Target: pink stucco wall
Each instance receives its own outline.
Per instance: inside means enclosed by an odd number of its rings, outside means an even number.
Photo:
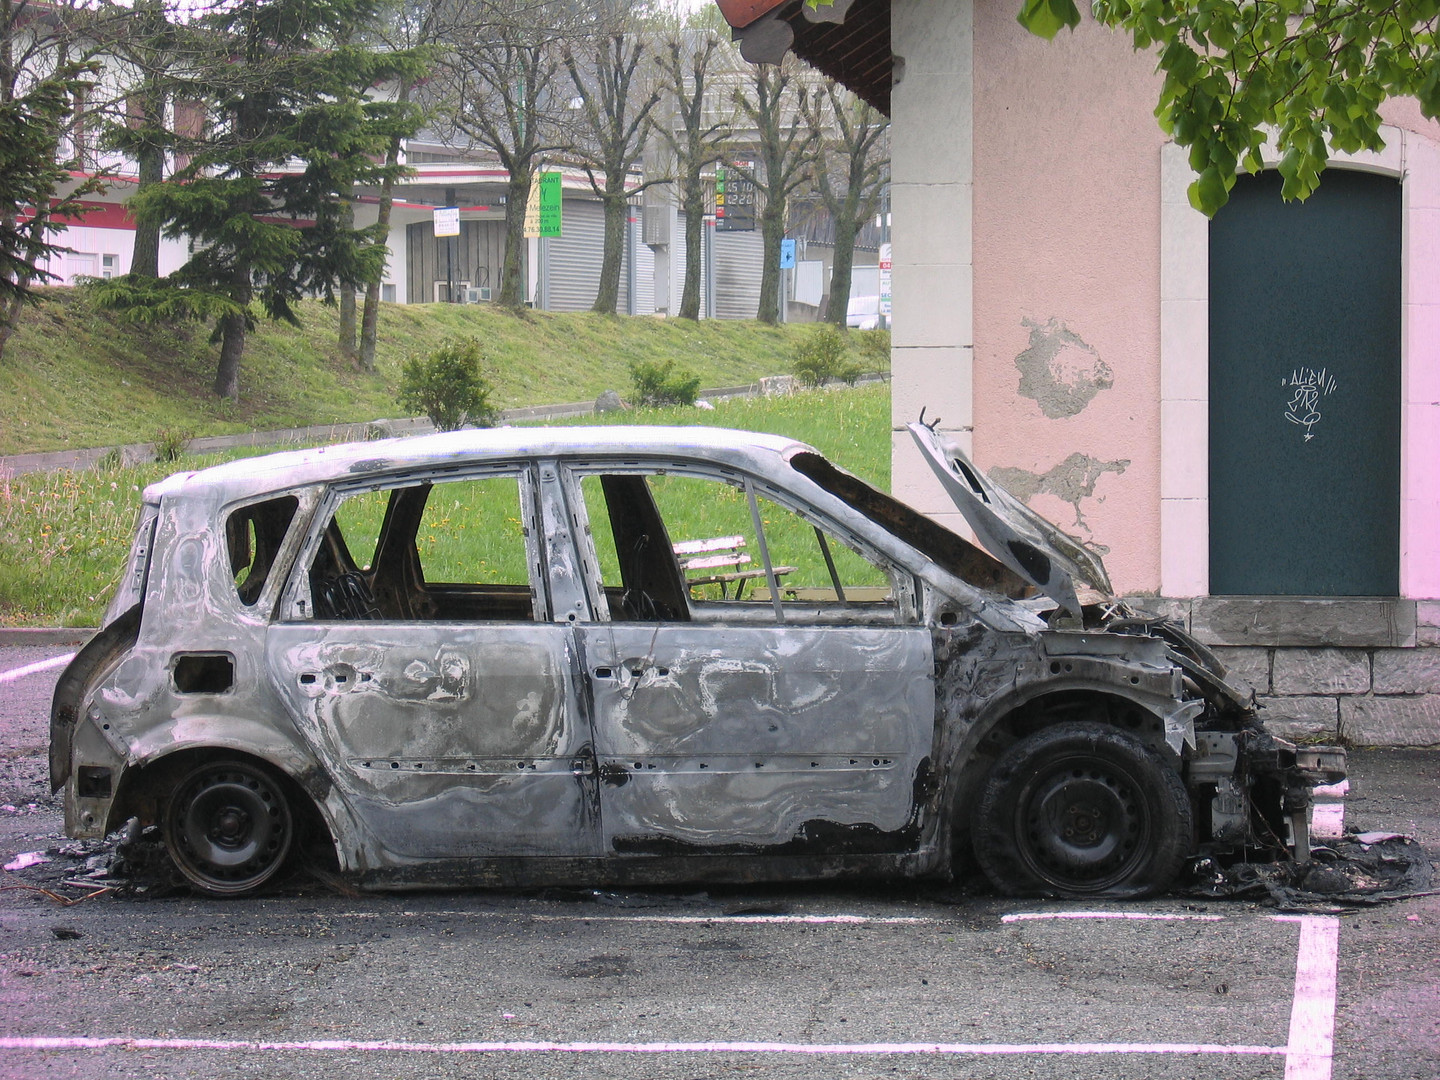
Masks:
[[[1160,584],[1160,133],[1152,113],[1159,89],[1152,56],[1135,54],[1127,40],[1087,22],[1047,43],[1028,34],[1016,23],[1014,3],[976,0],[974,28],[974,449],[980,468],[1009,467],[1037,476],[1031,505],[1085,539],[1111,549],[1105,560],[1116,588],[1125,592],[1156,590]],[[1022,388],[1021,355],[1033,375]],[[1052,491],[1069,479],[1068,500]],[[1085,524],[1077,527],[1076,502]],[[1081,495],[1090,478],[1093,493]]]

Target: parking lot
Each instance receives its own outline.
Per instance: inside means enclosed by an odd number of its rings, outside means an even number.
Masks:
[[[220,902],[184,896],[91,899],[65,908],[32,886],[58,883],[43,865],[5,874],[0,899],[0,1077],[796,1076],[1116,1077],[1426,1078],[1440,1074],[1440,899],[1433,895],[1346,913],[1281,913],[1249,903],[1169,897],[1139,905],[1020,902],[948,886],[742,888],[621,893],[568,890],[341,896],[312,883],[291,884],[262,899]],[[45,715],[62,648],[0,650],[0,855],[46,850],[60,844],[60,816],[43,782]],[[1345,814],[1354,825],[1416,834],[1434,855],[1440,846],[1440,754],[1433,751],[1356,751]]]

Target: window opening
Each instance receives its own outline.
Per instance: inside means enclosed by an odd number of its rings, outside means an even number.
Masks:
[[[860,546],[861,542],[747,478],[641,466],[629,474],[582,474],[580,481],[603,589],[613,620],[622,621],[680,619],[758,623],[890,623],[913,618],[914,587],[907,572]]]
[[[232,576],[241,602],[252,607],[261,595],[277,555],[297,511],[298,499],[294,496],[284,496],[241,507],[231,512],[226,520],[226,541]]]
[[[518,474],[510,473],[361,491],[343,497],[326,527],[309,570],[314,611],[319,619],[380,619],[402,621],[530,621],[538,618],[539,596],[530,570],[528,512]]]

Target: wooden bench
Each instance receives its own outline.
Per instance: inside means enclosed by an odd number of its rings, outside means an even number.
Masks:
[[[673,548],[690,589],[709,584],[720,585],[722,599],[727,599],[729,586],[735,584],[734,600],[741,600],[747,582],[765,579],[765,569],[751,566],[751,557],[746,551],[746,542],[743,536],[737,535],[675,543]],[[778,566],[773,568],[777,584],[783,575],[795,572],[794,566]]]

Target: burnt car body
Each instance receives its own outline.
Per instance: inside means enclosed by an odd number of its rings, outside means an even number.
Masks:
[[[360,888],[821,879],[849,874],[946,877],[976,861],[1003,892],[1134,897],[1166,888],[1195,855],[1304,843],[1311,785],[1343,776],[1343,750],[1298,748],[1269,735],[1211,655],[1178,629],[1113,600],[1098,559],[991,484],[937,433],[917,423],[911,433],[993,556],[787,438],[714,429],[619,427],[465,431],[272,455],[174,476],[147,489],[129,561],[101,630],[62,674],[52,707],[51,774],[72,838],[101,837],[131,819],[159,824],[176,865],[200,890],[221,896],[255,891],[300,853]],[[727,551],[721,573],[685,568],[674,550],[686,541]],[[702,536],[674,536],[682,520]]]

